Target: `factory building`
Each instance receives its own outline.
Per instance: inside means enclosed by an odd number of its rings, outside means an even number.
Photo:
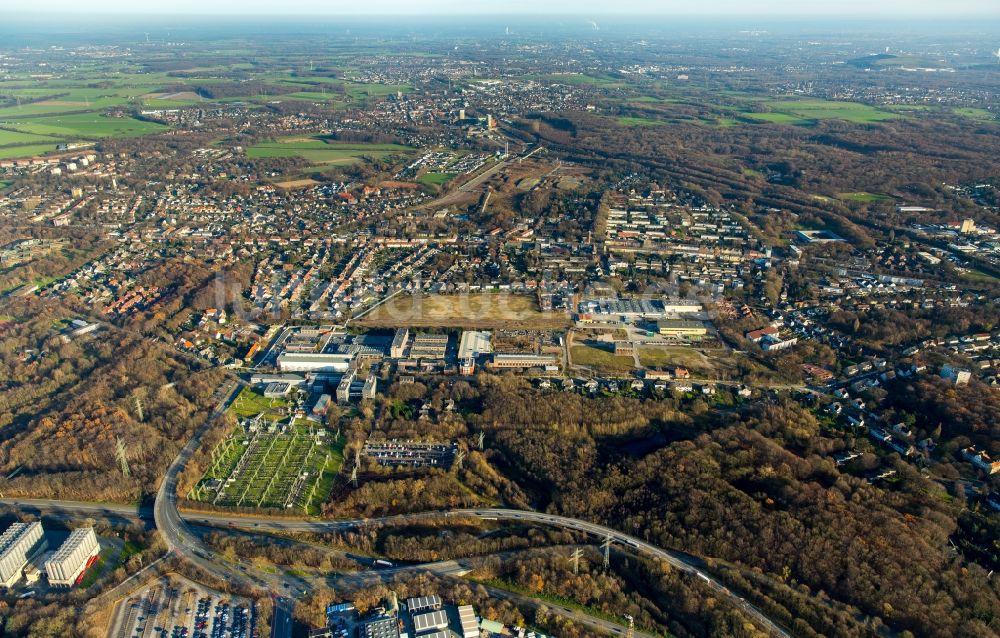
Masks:
[[[362,391],[362,399],[372,399],[375,397],[377,390],[377,378],[373,375],[369,375],[364,384]]]
[[[399,328],[395,334],[390,349],[390,358],[399,359],[404,357],[407,344],[409,340],[409,330],[406,328]]]
[[[336,394],[337,402],[341,404],[346,404],[350,402],[352,385],[356,378],[356,371],[352,370],[342,378],[337,387]]]
[[[636,352],[634,344],[632,342],[624,340],[616,340],[613,344],[613,354],[616,356],[633,356]]]
[[[462,605],[457,608],[463,638],[480,638],[480,633],[479,625],[472,605]]]
[[[510,354],[494,354],[492,359],[487,366],[494,369],[522,369],[538,367],[546,368],[547,370],[558,366],[558,360],[556,356],[552,355]]]
[[[10,526],[0,537],[0,585],[9,588],[21,578],[23,569],[34,555],[44,550],[46,544],[43,538],[43,529],[41,523],[37,522],[30,523],[16,523]]]
[[[665,336],[703,336],[707,334],[707,330],[703,322],[698,321],[674,319],[663,319],[656,322],[658,334]]]
[[[75,529],[52,557],[44,563],[45,570],[50,586],[63,587],[71,587],[99,553],[100,547],[93,527]]]
[[[349,354],[329,353],[295,353],[283,352],[277,359],[279,369],[283,372],[314,372],[318,371],[333,372],[346,372],[350,367],[353,356]]]
[[[448,343],[449,339],[448,335],[439,335],[426,333],[422,333],[415,336],[410,349],[409,358],[414,359],[444,359],[447,351]]]
[[[448,628],[448,617],[446,612],[442,610],[438,610],[412,616],[414,628],[416,634],[421,634],[432,631],[442,630]]]
[[[442,599],[435,594],[430,596],[412,597],[405,601],[406,606],[410,613],[415,614],[423,612],[440,610],[443,603]]]
[[[360,638],[399,638],[399,632],[396,617],[380,617],[367,622],[361,625],[359,629],[359,634]]]
[[[578,307],[578,313],[581,320],[588,321],[613,322],[622,321],[631,322],[641,319],[651,320],[666,319],[674,315],[698,313],[702,311],[703,307],[699,302],[682,299],[671,298],[657,299],[625,299],[604,298],[583,300]]]
[[[491,335],[489,332],[477,331],[463,331],[460,342],[458,357],[461,360],[479,357],[479,355],[492,353]]]

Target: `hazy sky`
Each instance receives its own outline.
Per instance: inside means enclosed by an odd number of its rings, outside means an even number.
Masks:
[[[164,2],[147,2],[132,0],[44,0],[0,0],[9,7],[32,12],[182,14],[206,13],[225,14],[325,14],[334,15],[357,14],[544,14],[599,15],[620,14],[804,16],[833,15],[844,17],[863,17],[871,15],[885,15],[903,18],[929,15],[933,16],[1000,15],[1000,0],[704,0],[698,3],[687,0],[625,0],[618,2],[603,0],[171,0]],[[0,20],[5,11],[0,8]]]

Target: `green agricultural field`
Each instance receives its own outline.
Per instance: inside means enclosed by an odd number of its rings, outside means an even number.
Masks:
[[[719,117],[712,120],[704,120],[706,124],[721,128],[728,128],[737,126],[741,123],[737,119],[728,117]]]
[[[108,117],[97,113],[78,114],[28,118],[8,122],[7,126],[22,132],[43,135],[65,136],[74,138],[95,139],[111,137],[122,138],[135,137],[162,132],[168,130],[166,126],[151,122],[142,121],[127,117],[119,118]]]
[[[38,144],[22,146],[16,146],[0,147],[0,159],[10,159],[31,157],[58,150],[55,143],[49,144]]]
[[[869,123],[900,118],[899,114],[881,110],[861,103],[831,101],[827,100],[808,100],[782,99],[780,100],[770,100],[765,103],[773,113],[781,113],[800,118],[807,121],[817,121],[831,119],[837,119],[857,123]],[[754,116],[760,114],[748,114]]]
[[[552,74],[534,75],[525,76],[525,79],[578,86],[587,85],[591,85],[603,88],[620,88],[625,86],[625,82],[619,79],[603,76],[594,76],[578,73],[550,73]]]
[[[66,114],[84,112],[96,112],[108,108],[126,105],[137,98],[143,91],[125,87],[95,88],[72,86],[51,85],[35,88],[15,88],[7,89],[0,84],[0,96],[13,100],[21,99],[21,104],[0,109],[0,118],[18,118],[45,115]]]
[[[418,182],[426,185],[437,186],[442,186],[456,177],[458,173],[426,173],[418,179]]]
[[[903,113],[919,113],[932,111],[934,108],[928,105],[890,104],[892,105],[885,105],[881,108],[894,112]]]
[[[31,144],[53,143],[61,141],[55,138],[16,131],[0,129],[0,146],[26,145]]]
[[[302,91],[279,96],[281,100],[291,99],[324,104],[332,104],[340,108],[347,106],[343,100],[343,96],[333,93],[324,93],[308,91]],[[277,99],[275,98],[267,98],[270,99]]]
[[[2,190],[10,186],[10,182],[2,181],[0,181],[0,190]],[[0,318],[0,321],[3,321],[5,319]]]
[[[394,95],[398,92],[408,93],[413,91],[413,88],[407,85],[366,83],[349,83],[343,83],[348,93],[356,100],[362,100],[371,97],[380,97],[390,95]]]
[[[843,192],[837,194],[837,198],[842,200],[865,203],[880,201],[890,200],[891,198],[885,195],[866,192]]]
[[[329,141],[314,138],[290,137],[262,143],[246,149],[250,158],[301,157],[316,165],[337,164],[348,164],[360,161],[366,156],[378,158],[411,151],[410,147],[394,144],[372,144]]]
[[[642,117],[618,117],[617,120],[619,124],[632,127],[647,127],[660,126],[664,124],[664,122],[659,120]]]
[[[756,112],[746,112],[745,116],[751,119],[770,123],[796,125],[811,125],[813,121],[785,113],[771,112],[760,113]]]
[[[998,118],[997,114],[985,109],[977,108],[956,108],[952,111],[956,114],[967,118],[985,122],[996,122]]]

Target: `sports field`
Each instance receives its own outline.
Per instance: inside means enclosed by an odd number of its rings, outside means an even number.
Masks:
[[[305,137],[287,137],[262,143],[246,149],[249,158],[300,157],[316,165],[356,163],[366,156],[377,158],[410,151],[410,147],[394,144],[373,144],[327,141],[321,139]]]
[[[495,328],[551,329],[569,326],[569,317],[563,313],[540,311],[534,297],[524,295],[479,293],[481,294],[429,295],[412,296],[400,295],[379,306],[358,321],[362,327],[454,327],[484,329]]]

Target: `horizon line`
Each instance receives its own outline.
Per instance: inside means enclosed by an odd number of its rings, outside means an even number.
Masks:
[[[300,11],[280,12],[247,10],[238,12],[230,10],[180,11],[148,11],[131,9],[91,11],[22,10],[16,9],[7,13],[7,17],[32,17],[54,19],[74,17],[86,17],[90,18],[114,16],[125,17],[204,17],[208,16],[234,18],[242,17],[287,18],[297,17],[306,18],[326,17],[331,18],[370,18],[404,17],[408,18],[477,17],[531,18],[542,17],[579,18],[582,22],[594,18],[708,18],[724,20],[729,19],[808,19],[812,20],[831,19],[861,22],[875,18],[889,18],[901,21],[926,18],[943,19],[961,19],[991,17],[1000,18],[1000,5],[994,8],[956,13],[945,10],[900,15],[898,11],[876,11],[863,15],[852,13],[828,13],[791,11],[762,13],[758,12],[739,13],[686,10],[600,12],[558,11],[529,11],[507,12],[466,10],[433,12],[423,11],[328,12],[320,11]]]

